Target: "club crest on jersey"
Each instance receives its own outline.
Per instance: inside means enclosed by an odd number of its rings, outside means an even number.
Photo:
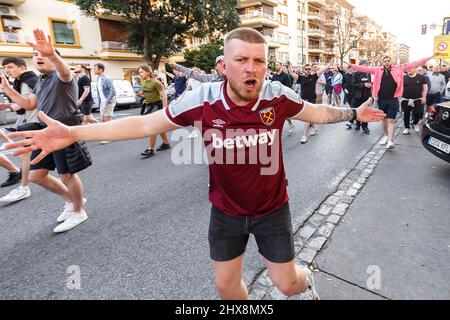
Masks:
[[[268,107],[260,111],[260,116],[262,121],[265,125],[270,126],[274,123],[275,119],[275,111],[273,107]]]

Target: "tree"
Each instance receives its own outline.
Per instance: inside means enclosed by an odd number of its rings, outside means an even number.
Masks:
[[[339,6],[339,13],[335,15],[333,20],[335,25],[337,40],[334,46],[333,51],[337,51],[341,66],[342,68],[346,57],[352,49],[356,49],[358,43],[364,35],[364,31],[365,23],[362,18],[358,16],[352,11],[345,17],[342,7]]]
[[[215,60],[217,56],[223,55],[223,45],[221,41],[215,41],[213,42],[199,46],[197,50],[186,50],[184,56],[186,61],[185,64],[187,67],[191,67],[196,66],[203,70],[208,74],[210,70],[215,68]]]
[[[225,1],[219,0],[77,0],[76,3],[80,8],[83,14],[95,18],[101,9],[103,15],[120,15],[126,20],[126,29],[124,33],[128,34],[127,43],[129,48],[138,54],[144,55],[145,59],[154,66],[158,66],[162,56],[167,56],[179,52],[185,47],[186,41],[189,37],[202,37],[219,33],[225,33],[237,27],[240,21],[237,12],[238,0],[229,0]]]

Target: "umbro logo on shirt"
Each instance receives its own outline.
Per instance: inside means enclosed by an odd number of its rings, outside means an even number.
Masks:
[[[223,128],[223,127],[226,123],[226,122],[220,119],[217,119],[212,121],[214,123],[214,127],[217,128]]]

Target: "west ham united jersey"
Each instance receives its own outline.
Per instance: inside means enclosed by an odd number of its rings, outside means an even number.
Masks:
[[[171,103],[165,114],[167,119],[170,123],[180,127],[189,126],[196,126],[202,133],[209,164],[210,182],[209,198],[213,206],[228,215],[257,217],[266,215],[276,211],[288,202],[285,172],[283,162],[281,142],[284,123],[287,118],[293,118],[302,112],[304,104],[295,92],[277,82],[266,82],[263,87],[258,100],[246,106],[237,106],[231,101],[226,92],[226,82],[221,83],[207,83],[193,91],[186,92],[183,96]]]

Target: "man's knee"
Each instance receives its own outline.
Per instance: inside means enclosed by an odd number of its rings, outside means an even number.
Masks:
[[[281,293],[288,297],[291,297],[299,293],[297,289],[295,288],[297,288],[296,284],[297,280],[291,281],[284,280],[280,279],[281,280],[273,280],[273,284],[278,288]]]
[[[42,185],[48,174],[48,171],[42,170],[32,170],[31,172],[30,170],[29,177],[30,181],[31,181],[36,184],[41,185]]]
[[[65,174],[60,174],[59,176],[61,180],[64,184],[68,184],[72,182],[74,179],[74,175],[69,173]]]
[[[241,283],[241,279],[237,280],[231,280],[227,279],[219,280],[221,279],[216,279],[216,288],[218,292],[221,297],[233,295],[233,293],[234,293],[239,290]]]

